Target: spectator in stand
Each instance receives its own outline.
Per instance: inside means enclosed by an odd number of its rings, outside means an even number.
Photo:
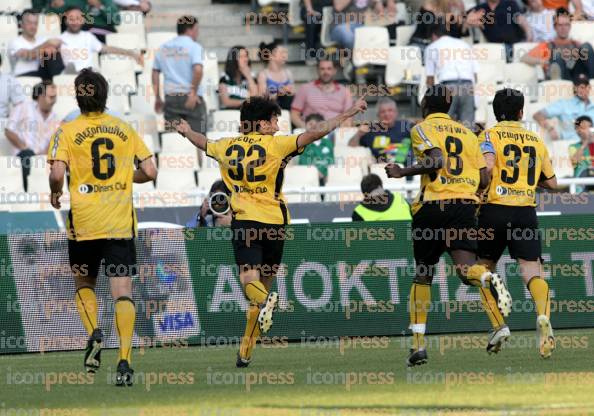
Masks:
[[[594,177],[594,134],[592,130],[593,123],[591,118],[587,116],[580,116],[575,121],[575,131],[580,140],[580,141],[569,146],[569,153],[574,169],[574,177]],[[587,191],[594,189],[593,185],[588,187],[578,187],[578,192]]]
[[[57,95],[56,87],[48,80],[33,86],[32,98],[13,108],[5,132],[7,138],[13,146],[15,155],[22,159],[23,179],[25,189],[27,189],[27,180],[30,170],[30,158],[36,155],[43,155],[47,153],[51,137],[61,122],[53,111]]]
[[[269,44],[262,42],[260,45],[259,54],[260,60],[266,64],[266,68],[260,72],[257,78],[259,94],[275,100],[282,109],[290,110],[294,92],[295,92],[294,85],[293,76],[290,70],[286,68],[286,64],[288,57],[288,50],[275,41]]]
[[[442,23],[436,23],[430,28],[432,42],[425,51],[426,86],[430,87],[438,83],[448,85],[453,93],[453,100],[450,108],[449,115],[469,128],[473,127],[475,114],[474,91],[474,84],[477,79],[478,66],[473,57],[472,48],[464,41],[447,35],[446,25]]]
[[[395,101],[387,97],[383,97],[377,102],[377,107],[379,122],[361,124],[356,134],[350,139],[348,144],[353,147],[362,146],[369,148],[378,162],[383,163],[388,162],[405,163],[410,160],[412,153],[410,135],[412,125],[408,120],[398,120],[398,110]]]
[[[524,41],[532,42],[532,30],[525,17],[521,12],[519,5],[515,0],[487,0],[469,11],[465,21],[464,28],[480,28],[487,41],[493,43],[501,43],[505,44],[507,57],[511,57],[512,49],[512,44]]]
[[[83,29],[92,32],[103,44],[105,41],[105,35],[116,32],[116,26],[120,24],[119,10],[112,0],[50,0],[42,10],[46,13],[55,13],[60,15],[64,14],[73,8],[79,8],[86,19]]]
[[[62,41],[59,39],[49,39],[37,36],[39,17],[38,13],[31,9],[23,11],[21,18],[21,35],[11,41],[8,47],[14,74],[16,76],[31,76],[40,77],[45,80],[49,80],[63,71],[64,67],[59,51]]]
[[[416,27],[410,41],[410,45],[418,46],[423,53],[425,49],[432,41],[432,29],[435,24],[440,23],[444,24],[447,35],[455,38],[459,38],[465,35],[462,23],[464,11],[464,4],[462,0],[425,0],[419,9],[418,13],[414,14],[414,23],[416,23]]]
[[[381,0],[333,0],[333,6],[334,10],[330,34],[331,39],[338,43],[339,47],[347,49],[352,49],[354,44],[354,35],[355,29],[364,25],[366,12],[372,6],[376,14],[381,15],[384,13],[384,7]]]
[[[335,62],[329,59],[321,59],[318,63],[318,79],[303,85],[298,89],[294,97],[291,108],[291,120],[294,126],[301,128],[305,127],[307,116],[311,114],[320,114],[326,119],[330,119],[344,112],[352,106],[352,97],[349,89],[335,81],[335,77],[337,71]]]
[[[554,19],[555,11],[544,7],[542,0],[523,0],[523,1],[527,8],[526,19],[532,30],[532,42],[548,42],[554,39],[556,35],[554,27]]]
[[[569,8],[570,0],[547,0],[543,0],[543,6],[548,9],[555,11],[561,8],[568,10]],[[582,0],[571,0],[574,7],[574,13],[573,15],[576,20],[582,19],[583,15],[583,10],[582,6],[583,2]]]
[[[152,5],[150,1],[146,0],[114,0],[114,3],[118,6],[120,10],[136,11],[140,11],[146,14],[150,12]]]
[[[313,166],[317,168],[319,176],[320,186],[324,185],[326,181],[328,172],[328,166],[334,164],[334,145],[333,132],[328,135],[306,147],[300,155],[298,159],[299,165]],[[314,131],[320,128],[319,124],[325,120],[321,114],[313,113],[306,116],[305,121],[306,129],[310,131]]]
[[[317,51],[320,45],[320,37],[322,22],[322,16],[323,8],[332,6],[332,0],[304,0],[301,9],[301,18],[304,23],[305,29],[305,54],[304,58],[307,65],[315,65],[316,61]]]
[[[88,31],[82,30],[85,21],[82,10],[76,6],[67,10],[64,16],[66,24],[66,30],[59,36],[62,42],[60,50],[61,56],[67,73],[77,73],[84,68],[93,67],[93,53],[114,54],[132,57],[141,65],[143,64],[143,56],[135,51],[102,44],[95,35]]]
[[[221,107],[225,109],[238,109],[241,105],[248,97],[258,95],[258,87],[251,69],[248,51],[244,46],[234,46],[228,52],[225,65],[225,71],[219,82],[219,87],[218,91]]]
[[[0,72],[0,119],[9,118],[10,110],[25,100],[21,85],[19,83],[12,75]],[[2,62],[2,58],[0,55],[0,66]]]
[[[152,74],[152,84],[155,95],[155,111],[159,113],[164,112],[164,117],[167,124],[167,129],[174,129],[174,124],[181,118],[187,121],[193,130],[205,134],[207,127],[207,110],[203,98],[205,88],[202,84],[204,55],[203,47],[197,42],[199,30],[197,17],[191,16],[182,16],[177,21],[177,32],[178,36],[162,45],[156,54]],[[161,98],[159,74],[163,72],[165,101]]]
[[[582,74],[574,80],[574,97],[569,99],[560,100],[550,104],[548,106],[534,114],[534,120],[544,129],[549,133],[551,140],[578,140],[577,134],[573,127],[574,121],[580,116],[585,115],[594,119],[594,103],[589,97],[591,89],[588,77]],[[550,120],[556,117],[560,123],[558,131]]]
[[[594,78],[594,51],[592,47],[589,43],[583,43],[570,39],[569,35],[571,28],[571,16],[567,10],[561,8],[556,11],[554,19],[554,25],[556,36],[551,42],[542,42],[527,54],[522,57],[522,61],[530,65],[541,65],[547,75],[547,79],[559,79],[572,80],[579,74],[585,74],[590,78]]]
[[[364,196],[364,200],[356,207],[352,215],[352,221],[382,221],[405,220],[411,220],[410,206],[401,193],[394,194],[390,191],[384,190],[381,178],[375,174],[368,174],[361,180],[361,190]]]

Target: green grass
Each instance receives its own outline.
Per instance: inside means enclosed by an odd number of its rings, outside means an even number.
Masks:
[[[558,347],[551,359],[543,361],[537,353],[532,332],[517,332],[512,335],[516,343],[495,356],[488,356],[481,343],[487,342],[484,334],[457,335],[452,338],[430,337],[429,361],[427,365],[409,370],[403,365],[408,350],[402,338],[383,339],[366,348],[359,345],[341,352],[337,344],[307,347],[298,342],[275,348],[258,346],[249,369],[234,368],[236,348],[223,347],[168,349],[134,350],[133,366],[139,378],[133,388],[115,388],[107,376],[115,370],[116,350],[103,351],[103,366],[92,381],[82,371],[82,352],[5,356],[0,357],[0,416],[40,414],[55,415],[151,415],[160,416],[197,414],[205,416],[266,415],[336,416],[360,414],[535,414],[544,415],[555,414],[574,415],[594,414],[594,348],[592,344],[594,330],[557,330]],[[442,353],[437,345],[448,341],[451,347]],[[246,386],[245,377],[256,380],[256,384]],[[45,380],[58,380],[62,372],[62,381],[49,385]],[[344,378],[350,376],[354,384],[345,385]]]

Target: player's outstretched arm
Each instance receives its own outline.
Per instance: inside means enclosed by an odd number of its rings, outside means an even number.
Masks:
[[[408,176],[412,176],[431,173],[442,168],[444,164],[441,150],[438,148],[433,148],[425,152],[425,156],[422,160],[418,161],[413,165],[409,167],[402,167],[394,163],[390,163],[385,167],[386,173],[389,178],[400,178]]]
[[[300,148],[304,147],[322,138],[340,126],[342,123],[358,114],[367,110],[367,103],[364,95],[354,103],[352,107],[345,112],[329,120],[319,123],[318,128],[314,131],[307,131],[298,136],[297,145]]]
[[[152,181],[156,180],[158,172],[152,157],[149,157],[139,163],[138,169],[135,170],[133,179],[134,183],[143,183]]]
[[[61,208],[60,196],[61,198],[64,182],[64,178],[66,170],[66,163],[62,161],[58,160],[51,161],[51,168],[49,178],[49,182],[51,193],[51,204],[56,210]]]
[[[186,138],[195,146],[200,149],[204,151],[206,150],[207,140],[206,136],[200,133],[194,132],[191,128],[187,121],[182,119],[175,127],[179,134]]]

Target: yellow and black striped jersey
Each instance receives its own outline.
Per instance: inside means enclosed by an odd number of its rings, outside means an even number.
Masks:
[[[424,201],[459,199],[469,200],[478,202],[477,192],[480,181],[480,169],[486,167],[484,158],[481,152],[477,137],[473,132],[461,124],[453,120],[446,113],[435,113],[426,117],[424,121],[416,125],[411,131],[413,148],[418,161],[422,161],[427,151],[434,148],[441,149],[445,165],[440,169],[430,174],[422,174],[421,179],[421,189],[412,206],[412,212],[416,213]]]
[[[249,133],[238,137],[226,138],[216,141],[208,141],[206,150],[206,154],[219,162],[222,178],[228,189],[232,192],[231,205],[235,218],[239,220],[249,220],[269,224],[287,224],[290,219],[282,189],[285,167],[291,158],[302,152],[297,146],[297,135],[281,136],[264,135],[257,133]]]
[[[483,153],[493,153],[495,157],[495,163],[492,173],[492,177],[486,200],[482,202],[512,206],[536,206],[535,193],[539,180],[552,178],[555,174],[552,166],[547,148],[541,138],[536,134],[524,128],[521,122],[515,121],[501,121],[491,128],[484,131],[480,134],[479,139]]]
[[[68,238],[79,241],[112,238],[130,238],[136,236],[136,215],[132,202],[133,178],[136,162],[153,156],[142,140],[130,125],[120,119],[104,113],[91,113],[81,115],[73,121],[63,124],[52,137],[48,153],[48,162],[61,161],[67,163],[70,176],[69,183],[69,190],[71,198],[71,207],[68,218]]]

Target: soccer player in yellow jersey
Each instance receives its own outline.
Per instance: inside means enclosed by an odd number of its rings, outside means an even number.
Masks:
[[[442,83],[428,88],[422,101],[424,121],[416,125],[411,132],[413,147],[417,161],[415,165],[408,167],[401,167],[395,164],[388,164],[385,169],[389,177],[399,178],[407,176],[421,175],[421,189],[412,206],[412,234],[416,271],[409,298],[410,325],[413,335],[413,345],[407,360],[408,367],[427,363],[424,335],[426,327],[428,309],[431,299],[430,289],[435,270],[435,265],[446,250],[450,254],[457,273],[465,284],[479,287],[489,301],[507,315],[511,308],[511,298],[500,277],[477,262],[476,253],[480,230],[476,230],[476,219],[477,189],[488,186],[488,176],[484,159],[476,136],[468,129],[448,116],[452,98],[450,90]]]
[[[480,135],[481,148],[486,158],[488,172],[492,177],[485,204],[480,208],[479,221],[479,228],[493,228],[494,235],[492,239],[479,241],[478,252],[481,262],[494,272],[497,263],[505,248],[509,249],[510,256],[518,261],[523,279],[529,290],[535,303],[537,312],[537,327],[540,336],[539,351],[543,358],[549,358],[556,346],[550,321],[550,301],[548,283],[542,278],[541,259],[541,245],[535,206],[535,195],[537,186],[550,189],[556,188],[557,184],[547,149],[540,137],[522,126],[521,120],[523,116],[524,97],[520,91],[511,89],[502,89],[496,93],[493,103],[494,113],[498,123]],[[496,332],[502,327],[508,328],[500,315],[491,321]],[[488,347],[497,353],[503,344],[490,340]]]
[[[231,193],[233,248],[245,294],[250,303],[247,315],[247,322],[236,363],[237,367],[247,367],[250,363],[252,351],[259,335],[268,331],[272,324],[272,314],[277,302],[277,293],[271,291],[272,283],[282,259],[285,231],[285,225],[289,223],[289,214],[282,190],[284,170],[290,159],[303,151],[304,147],[324,137],[343,122],[368,108],[363,96],[350,109],[334,118],[320,123],[316,131],[307,131],[299,135],[273,136],[279,129],[277,120],[282,111],[275,102],[263,97],[253,97],[243,103],[240,109],[241,134],[236,137],[225,138],[217,141],[210,141],[203,135],[193,131],[185,121],[181,121],[177,128],[180,133],[191,141],[194,145],[219,162],[222,179]]]
[[[51,165],[50,182],[52,207],[60,209],[65,172],[70,172],[69,189],[71,204],[67,224],[69,258],[76,285],[76,303],[83,324],[90,337],[85,354],[84,365],[88,372],[93,373],[99,369],[103,335],[97,321],[97,301],[95,293],[96,279],[103,261],[105,274],[110,280],[111,292],[115,302],[115,322],[120,342],[119,357],[116,375],[116,386],[132,385],[133,371],[130,367],[132,341],[135,319],[135,306],[131,297],[132,289],[131,276],[135,273],[136,257],[134,238],[136,234],[136,215],[132,202],[132,184],[153,181],[158,174],[151,153],[131,126],[123,121],[104,112],[108,93],[108,83],[101,75],[89,69],[83,69],[75,79],[76,98],[81,114],[78,118],[61,126],[54,135],[50,143],[48,160]]]

